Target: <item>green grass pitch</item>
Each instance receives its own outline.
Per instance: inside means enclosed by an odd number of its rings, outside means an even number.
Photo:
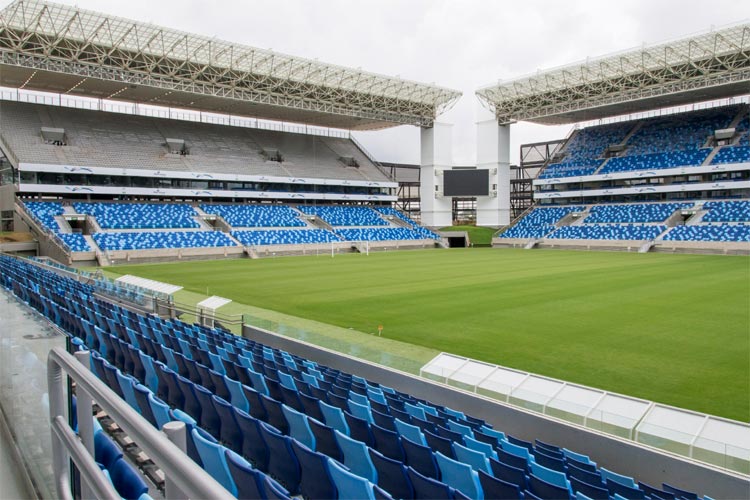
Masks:
[[[748,257],[483,249],[396,252],[255,260],[230,260],[118,267],[111,270],[181,285],[195,292],[222,295],[235,301],[364,332],[372,332],[382,323],[386,337],[608,390],[740,420],[750,421],[750,261]]]

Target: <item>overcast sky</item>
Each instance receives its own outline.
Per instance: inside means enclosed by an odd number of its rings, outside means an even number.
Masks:
[[[453,124],[454,163],[461,166],[474,163],[476,146],[475,125],[478,102],[474,94],[477,87],[613,52],[664,41],[750,19],[750,0],[713,0],[709,3],[692,0],[593,0],[589,1],[523,0],[512,1],[474,0],[72,0],[61,0],[80,7],[294,55],[438,85],[462,91],[464,95],[453,108],[438,119]],[[400,127],[385,131],[361,133],[357,135],[379,160],[419,163],[419,130],[414,127]],[[571,127],[548,127],[522,123],[511,127],[511,161],[517,162],[519,144],[565,137]]]

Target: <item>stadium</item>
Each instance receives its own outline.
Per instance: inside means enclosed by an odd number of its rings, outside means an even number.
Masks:
[[[506,79],[467,92],[252,46],[154,22],[40,0],[15,0],[0,7],[0,490],[1,498],[480,499],[710,500],[748,498],[750,490],[750,25],[747,21]],[[448,116],[465,100],[477,104],[475,160],[457,156]],[[406,129],[419,161],[383,154]],[[525,126],[563,130],[556,138],[518,142]]]

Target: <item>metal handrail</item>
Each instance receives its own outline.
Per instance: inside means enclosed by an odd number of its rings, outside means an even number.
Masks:
[[[154,427],[100,380],[80,361],[60,347],[55,347],[50,351],[47,362],[50,417],[54,433],[52,441],[53,463],[59,497],[65,499],[72,498],[69,486],[69,457],[75,458],[83,451],[72,443],[70,433],[59,428],[68,427],[64,419],[66,404],[63,372],[76,382],[77,405],[80,438],[82,446],[93,456],[94,443],[91,401],[95,401],[160,468],[164,472],[168,486],[176,488],[194,498],[233,499],[233,495],[191,459],[164,434]],[[83,478],[93,477],[96,472],[103,477],[92,459],[75,463],[83,470]],[[82,484],[96,494],[99,486],[96,478],[95,482]],[[105,498],[113,497],[108,489]],[[83,353],[82,359],[88,359],[88,353]]]

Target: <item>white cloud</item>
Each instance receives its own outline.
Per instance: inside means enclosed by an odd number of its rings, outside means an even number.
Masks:
[[[461,90],[465,96],[440,119],[454,124],[454,159],[456,164],[470,164],[475,161],[475,90],[480,86],[600,55],[675,38],[750,18],[750,3],[733,0],[714,0],[709,4],[695,0],[632,0],[615,2],[596,0],[563,2],[552,0],[526,0],[522,2],[475,0],[225,0],[218,1],[175,0],[64,0],[80,7],[282,52],[439,85]],[[399,127],[391,130],[357,134],[380,160],[419,163],[419,131],[412,127]],[[548,127],[519,123],[512,128],[512,160],[517,161],[519,144],[563,137],[571,127]]]

